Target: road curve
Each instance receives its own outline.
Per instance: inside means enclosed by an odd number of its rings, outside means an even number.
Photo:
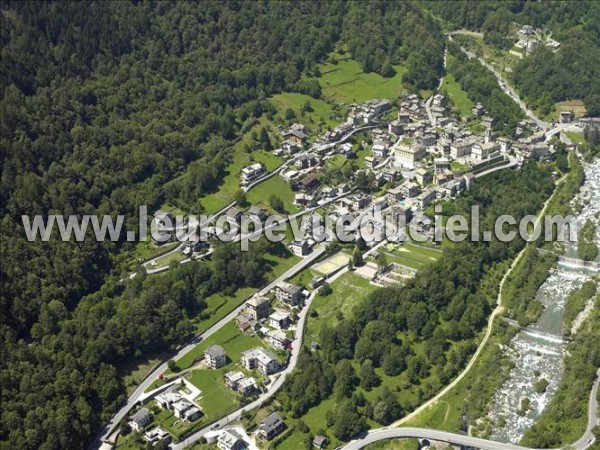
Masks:
[[[412,438],[426,439],[445,442],[458,445],[493,450],[528,450],[528,448],[513,444],[499,442],[448,432],[423,428],[407,428],[383,428],[371,431],[365,436],[352,441],[341,448],[344,450],[358,450],[368,445],[379,441],[391,439]],[[569,447],[578,450],[583,450],[591,446],[595,439],[592,429],[600,423],[598,416],[598,406],[597,395],[600,383],[600,370],[599,368],[590,396],[588,411],[588,423],[585,431],[581,438]]]
[[[277,393],[282,386],[286,378],[295,368],[302,344],[306,322],[312,301],[317,294],[317,290],[313,290],[308,298],[305,306],[300,313],[292,347],[292,351],[288,365],[280,374],[279,378],[270,385],[268,391],[264,393],[257,399],[253,402],[231,413],[225,417],[198,431],[176,444],[172,444],[170,448],[173,450],[181,450],[197,441],[209,432],[213,430],[219,429],[240,418],[245,411],[249,411],[260,406]],[[344,267],[326,280],[331,283],[349,270],[347,266]],[[384,240],[373,247],[364,253],[364,257],[370,256],[376,252],[378,248],[385,244],[388,241]]]
[[[489,318],[485,335],[466,367],[454,380],[435,396],[423,404],[406,416],[394,423],[393,426],[399,426],[415,417],[423,411],[437,402],[442,397],[458,384],[468,373],[477,360],[491,336],[495,317],[503,311],[502,302],[501,302],[503,287],[509,275],[514,269],[523,256],[529,245],[526,245],[513,261],[501,280],[499,285],[499,289],[496,308],[494,309]],[[545,213],[550,201],[554,196],[555,190],[553,194],[547,199],[538,215],[534,225],[534,229],[540,225],[541,219]],[[563,182],[564,177],[556,183]]]
[[[474,437],[436,430],[423,428],[385,428],[369,432],[366,436],[352,441],[344,446],[342,450],[358,450],[370,444],[383,440],[403,438],[415,438],[432,440],[450,443],[452,444],[491,450],[526,450],[526,448],[517,445],[497,442]]]
[[[146,377],[129,397],[125,404],[114,414],[112,419],[109,424],[104,427],[90,445],[88,449],[98,448],[102,441],[106,440],[113,432],[122,419],[126,416],[131,409],[138,401],[143,394],[158,377],[168,369],[167,360],[161,364]],[[170,358],[176,360],[188,353],[200,343],[212,335],[227,323],[232,320],[241,312],[244,307],[244,302],[201,334],[194,337],[192,341]],[[275,280],[269,283],[258,291],[262,296],[280,282],[291,277],[311,264],[324,253],[325,248],[319,248],[314,250],[311,254],[295,265]]]

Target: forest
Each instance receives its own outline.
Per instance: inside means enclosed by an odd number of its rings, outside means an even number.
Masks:
[[[532,0],[480,1],[460,0],[451,2],[434,0],[425,2],[426,7],[436,16],[445,20],[450,28],[464,28],[483,31],[484,41],[501,48],[508,49],[514,44],[515,39],[506,39],[512,23],[531,25],[535,28],[546,28],[552,31],[552,38],[561,43],[559,51],[555,53],[543,48],[518,63],[513,72],[512,78],[518,90],[530,106],[548,114],[556,102],[581,98],[589,115],[595,116],[600,115],[600,67],[597,63],[600,58],[600,3],[592,1],[548,1],[540,2]]]
[[[479,102],[485,107],[493,121],[492,128],[506,135],[513,135],[516,129],[517,123],[524,118],[524,114],[518,105],[506,94],[502,91],[492,73],[475,59],[470,59],[452,42],[449,46],[449,51],[454,57],[447,69],[455,77],[461,88],[467,92],[470,99],[474,102]]]
[[[253,260],[226,254],[220,259],[227,268],[245,267],[233,274],[194,264],[155,278],[141,276],[122,285],[118,280],[126,277],[134,245],[126,242],[97,242],[89,236],[82,242],[27,242],[21,223],[22,214],[124,214],[126,229],[136,229],[138,205],[147,205],[150,211],[168,203],[195,214],[203,212],[199,196],[214,191],[231,159],[233,142],[259,118],[272,112],[268,97],[284,91],[320,96],[320,84],[307,78],[344,37],[364,70],[386,73],[388,62],[406,65],[406,86],[414,91],[431,88],[443,65],[439,28],[416,4],[392,5],[385,2],[265,2],[235,1],[197,4],[189,2],[4,2],[0,12],[1,74],[0,152],[2,163],[0,215],[2,222],[0,245],[2,257],[0,310],[2,405],[0,440],[15,448],[38,449],[81,448],[126,394],[119,371],[125,358],[173,348],[190,338],[189,318],[202,313],[204,296],[239,286],[255,286],[264,273],[259,251]],[[368,44],[373,61],[360,51]],[[385,39],[381,39],[381,25],[386,27]],[[420,30],[413,39],[411,29]],[[391,55],[398,44],[402,50]]]
[[[483,287],[484,275],[494,266],[515,256],[525,243],[520,238],[506,244],[494,239],[490,242],[465,242],[449,245],[438,261],[420,272],[401,288],[382,288],[372,293],[352,314],[352,319],[345,318],[332,327],[322,327],[319,337],[319,350],[316,354],[304,353],[301,367],[290,376],[278,398],[282,405],[294,417],[300,417],[310,408],[333,396],[338,406],[327,414],[327,423],[338,440],[348,440],[364,430],[368,419],[387,426],[418,405],[400,403],[397,392],[387,390],[373,402],[367,402],[360,388],[367,390],[380,382],[373,368],[381,368],[386,376],[396,376],[406,372],[409,384],[405,388],[419,393],[419,402],[431,397],[460,371],[476,347],[474,339],[483,327],[495,301],[496,289],[489,292]],[[509,171],[497,172],[479,181],[466,195],[447,205],[443,213],[469,216],[471,204],[478,204],[482,210],[481,229],[488,229],[498,215],[511,214],[517,219],[538,209],[554,190],[549,170],[529,163],[522,174]],[[414,351],[421,345],[425,349],[421,355]],[[424,383],[428,375],[434,375]]]

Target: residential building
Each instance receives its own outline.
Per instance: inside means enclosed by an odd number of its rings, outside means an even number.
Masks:
[[[472,109],[472,114],[475,116],[483,116],[485,113],[485,109],[481,103],[477,103]]]
[[[271,440],[285,430],[286,425],[279,414],[275,412],[265,418],[261,423],[258,430],[257,434],[259,438],[266,440]]]
[[[297,240],[292,241],[289,245],[290,250],[296,255],[299,256],[304,256],[308,255],[311,251],[311,247],[309,243],[306,239],[304,239],[299,241]]]
[[[282,311],[274,311],[269,317],[269,324],[273,327],[279,329],[286,329],[290,326],[291,322],[290,315]]]
[[[171,442],[172,439],[170,434],[164,429],[160,427],[156,427],[144,433],[144,439],[153,446],[161,441],[165,441],[167,444]]]
[[[427,155],[426,148],[422,144],[416,143],[403,143],[400,141],[396,144],[395,155],[395,164],[406,168],[411,169],[415,167],[417,162],[423,159]]]
[[[171,405],[181,399],[181,395],[177,391],[177,386],[172,386],[160,394],[156,395],[155,400],[158,406],[162,409],[171,409]]]
[[[258,369],[262,374],[269,375],[279,370],[280,364],[277,358],[270,352],[262,348],[259,347],[246,351],[241,354],[241,362],[247,370]]]
[[[450,160],[447,158],[435,158],[434,161],[434,168],[435,172],[442,172],[448,170],[450,170]]]
[[[248,216],[252,219],[257,220],[262,222],[265,218],[266,214],[265,210],[259,207],[254,205],[249,208],[247,212]]]
[[[320,450],[326,448],[328,442],[327,437],[326,437],[322,435],[316,435],[312,442],[313,447]]]
[[[412,198],[418,195],[421,191],[421,190],[417,184],[412,182],[406,182],[401,185],[400,186],[400,190],[404,198]]]
[[[171,405],[170,409],[171,409],[176,417],[187,421],[192,422],[198,419],[201,415],[201,410],[196,406],[189,401],[182,398]]]
[[[254,320],[260,320],[267,317],[269,313],[270,303],[269,299],[266,297],[258,295],[254,295],[253,297],[248,300],[246,304],[248,312]]]
[[[298,124],[294,124],[283,132],[283,138],[291,142],[296,145],[301,146],[306,142],[308,138],[306,125]]]
[[[240,211],[235,207],[233,206],[226,211],[226,216],[232,219],[237,223],[239,223],[241,219],[242,215],[241,211]]]
[[[226,355],[225,351],[220,345],[214,345],[210,347],[205,351],[205,359],[210,368],[214,369],[218,369],[226,364]]]
[[[236,389],[239,394],[243,396],[247,396],[252,394],[258,391],[258,386],[255,379],[252,377],[246,377],[239,381],[237,385],[237,389]]]
[[[446,106],[447,102],[447,97],[441,94],[435,94],[433,98],[433,105],[436,106]]]
[[[387,182],[394,182],[400,179],[401,175],[400,171],[396,169],[388,167],[381,171],[381,175],[383,179]]]
[[[403,111],[402,111],[398,113],[398,122],[401,124],[408,124],[411,122],[410,117],[411,117],[409,112]]]
[[[217,441],[217,447],[221,450],[244,450],[248,448],[247,444],[242,437],[237,431],[233,429],[225,430],[219,435]]]
[[[251,320],[253,320],[250,316],[246,314],[243,314],[236,317],[236,324],[240,330],[240,331],[245,332],[251,329]]]
[[[436,189],[429,189],[424,191],[415,198],[415,206],[420,209],[426,208],[432,201],[436,199]]]
[[[262,163],[255,163],[243,168],[241,172],[241,180],[242,184],[248,184],[258,178],[264,173],[264,169]]]
[[[389,133],[392,134],[396,136],[400,136],[403,132],[403,124],[396,120],[389,123],[388,128]]]
[[[232,390],[236,391],[238,387],[239,382],[244,379],[245,379],[245,375],[240,371],[229,371],[231,372],[227,372],[224,376],[224,381],[226,386]]]
[[[388,146],[385,142],[379,141],[377,141],[373,144],[372,149],[372,156],[375,158],[379,159],[383,159],[387,157],[388,155]]]
[[[301,179],[296,185],[297,190],[308,191],[314,189],[319,183],[316,172],[311,172]]]
[[[371,198],[363,194],[357,194],[352,196],[348,199],[351,201],[352,209],[355,211],[361,210],[365,208],[370,204]]]
[[[422,185],[420,186],[424,186],[428,184],[433,180],[433,176],[431,172],[424,168],[420,168],[415,171],[415,177],[417,181]]]
[[[283,331],[279,330],[269,330],[266,334],[266,339],[269,343],[271,345],[278,350],[283,350],[287,349],[288,345],[289,345],[290,341],[287,336]]]
[[[403,194],[403,191],[401,186],[399,186],[388,190],[386,194],[387,203],[391,205],[396,203],[399,202],[405,198]]]
[[[468,156],[471,154],[471,150],[474,144],[472,140],[468,139],[467,140],[457,141],[450,144],[450,156],[455,159]]]
[[[275,295],[278,300],[287,305],[291,307],[296,306],[299,304],[302,295],[302,291],[301,287],[287,282],[280,282],[275,289]]]
[[[130,427],[136,432],[140,432],[145,427],[152,422],[152,416],[148,409],[142,407],[131,416],[129,422]]]

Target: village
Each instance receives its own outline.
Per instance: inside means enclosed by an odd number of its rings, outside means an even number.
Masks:
[[[272,152],[285,160],[275,173],[293,188],[295,205],[302,212],[316,211],[334,217],[349,215],[356,217],[375,211],[409,220],[436,202],[454,198],[469,188],[475,179],[500,169],[520,167],[525,160],[552,161],[555,155],[553,135],[571,144],[559,127],[550,131],[539,129],[534,121],[526,120],[519,123],[515,139],[495,135],[492,121],[480,104],[475,105],[470,119],[461,121],[449,116],[448,98],[439,93],[426,102],[414,94],[403,98],[396,109],[388,100],[374,100],[350,106],[346,121],[321,135],[311,137],[307,127],[297,122],[280,129],[282,144]],[[320,287],[351,263],[351,252],[343,251],[328,257],[321,243],[314,241],[308,226],[303,237],[285,240],[289,250],[309,264],[316,263],[307,282],[295,284],[287,280],[280,280],[271,288],[252,295],[239,310],[234,320],[224,327],[222,337],[209,338],[195,358],[178,367],[179,362],[146,393],[141,401],[144,405],[131,415],[128,422],[132,431],[143,432],[144,440],[153,445],[160,441],[171,442],[206,426],[223,412],[249,404],[269,392],[284,370],[289,367],[293,341],[301,339],[300,316],[306,314],[307,305]],[[383,240],[367,244],[393,259],[379,258],[355,268],[357,274],[377,286],[399,284],[416,273],[416,267],[394,259],[400,244]],[[251,438],[242,427],[207,433],[206,438],[223,450],[246,448],[272,441],[288,427],[277,411],[262,419]],[[272,174],[260,163],[253,163],[240,171],[240,186],[251,186]],[[262,224],[268,212],[254,204],[245,211],[236,205],[223,211],[227,217],[239,223],[245,214]],[[193,242],[186,244],[183,250],[186,254],[206,255],[210,253],[210,245],[191,235]],[[435,243],[430,243],[431,248],[421,247],[417,250],[435,261]],[[433,228],[420,226],[416,231],[431,241]],[[215,411],[204,410],[226,397],[230,403]],[[322,449],[327,443],[325,436],[316,436],[312,446]],[[561,124],[569,124],[575,120],[570,112],[560,113]],[[197,400],[218,391],[220,398],[202,402]],[[313,351],[318,347],[318,342],[308,342]],[[218,237],[219,230],[214,227],[212,239]],[[155,220],[159,220],[169,213],[160,212]],[[207,377],[201,373],[215,373]],[[407,248],[415,243],[404,243]]]

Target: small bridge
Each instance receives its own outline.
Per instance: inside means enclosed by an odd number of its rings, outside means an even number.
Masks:
[[[558,264],[561,265],[574,268],[583,268],[591,270],[595,272],[600,272],[600,262],[596,261],[587,261],[575,258],[563,256],[558,256]]]
[[[531,327],[524,327],[520,325],[518,321],[509,318],[503,317],[502,320],[508,324],[512,326],[517,328],[522,331],[526,334],[532,337],[537,337],[549,341],[557,343],[568,343],[572,341],[570,337],[549,333],[538,330]]]
[[[595,272],[600,272],[600,261],[586,261],[581,259],[570,257],[562,255],[558,255],[553,251],[548,250],[540,248],[537,248],[537,251],[541,253],[551,253],[557,256],[557,260],[558,264],[564,266],[562,267],[575,268],[587,269]]]

